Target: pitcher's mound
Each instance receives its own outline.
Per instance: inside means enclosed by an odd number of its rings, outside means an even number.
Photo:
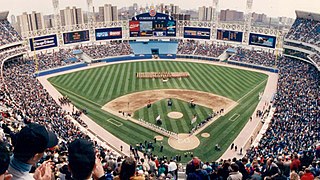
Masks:
[[[183,114],[179,112],[170,112],[166,115],[170,118],[173,119],[179,119],[183,117]]]
[[[162,136],[156,135],[158,136],[153,137],[156,138],[157,141],[162,141],[163,140],[163,136]]]
[[[191,150],[196,148],[200,145],[200,141],[196,136],[187,134],[178,134],[178,138],[171,137],[168,139],[168,143],[171,147],[175,149],[184,151],[185,150]]]

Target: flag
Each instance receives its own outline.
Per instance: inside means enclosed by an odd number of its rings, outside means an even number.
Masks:
[[[161,120],[160,115],[158,115],[158,118],[157,116],[156,121]]]
[[[197,117],[198,116],[194,115],[191,121],[191,123],[192,125],[195,121],[196,123],[197,118]]]

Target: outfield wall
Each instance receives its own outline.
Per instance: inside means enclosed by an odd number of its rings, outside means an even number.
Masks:
[[[147,42],[139,41],[130,41],[129,43],[131,48],[133,49],[134,53],[139,55],[142,54],[146,55],[150,55],[152,54],[152,50],[154,50],[158,51],[158,54],[161,55],[171,54],[173,55],[177,53],[178,46],[178,42],[176,41],[145,41]]]
[[[78,63],[76,64],[75,64],[64,66],[57,68],[41,71],[40,72],[33,74],[37,77],[53,74],[60,72],[66,71],[79,68],[87,66],[89,64],[83,63]]]
[[[113,57],[94,60],[93,63],[105,62],[107,63],[125,61],[149,59],[152,59],[152,55],[142,55],[144,56],[130,55],[132,56],[127,56]],[[79,68],[84,67],[88,65],[87,63],[76,63],[78,64],[74,64],[57,68],[53,69],[46,70],[33,74],[37,77],[43,76],[56,73],[70,70]],[[160,55],[159,57],[163,59],[177,59],[175,58],[182,59],[193,59],[200,60],[215,61],[219,61],[219,58],[201,56],[187,55]],[[229,64],[246,67],[270,72],[274,73],[278,73],[280,71],[276,68],[274,68],[257,65],[241,62],[236,61],[228,60],[227,64]]]
[[[251,68],[257,69],[259,70],[268,71],[273,73],[277,73],[280,71],[276,68],[273,68],[264,66],[258,65],[247,63],[241,62],[230,60],[227,61],[229,65],[230,64],[240,66]]]

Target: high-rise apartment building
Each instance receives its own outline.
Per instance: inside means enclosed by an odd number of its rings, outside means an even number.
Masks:
[[[63,26],[68,26],[72,25],[83,24],[84,22],[83,17],[83,13],[81,8],[73,7],[72,8],[68,7],[66,9],[60,10],[61,24]]]
[[[33,10],[31,14],[29,14],[26,12],[25,12],[21,15],[17,16],[17,23],[20,28],[18,31],[22,32],[26,32],[31,31],[41,30],[45,28],[42,13],[38,13],[34,11]]]
[[[103,6],[99,7],[99,20],[97,21],[103,22],[118,21],[118,11],[117,6],[113,6],[110,4],[106,4]]]
[[[245,13],[234,10],[227,9],[225,10],[221,10],[220,13],[220,21],[243,21],[244,19],[244,14]]]
[[[213,15],[213,9],[212,7],[208,7],[202,6],[203,7],[199,7],[198,14],[199,21],[212,21]]]

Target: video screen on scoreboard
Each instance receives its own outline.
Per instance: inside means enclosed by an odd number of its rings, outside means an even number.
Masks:
[[[68,44],[80,42],[89,41],[89,30],[86,30],[82,31],[77,31],[73,32],[63,33],[64,43],[64,44]]]
[[[168,37],[166,36],[175,37],[176,35],[176,22],[173,17],[166,14],[157,12],[155,10],[148,12],[137,15],[133,17],[132,18],[129,22],[129,29],[130,37]]]
[[[167,36],[176,36],[176,21],[172,20],[168,20],[167,23],[166,28],[167,26]]]
[[[121,39],[122,37],[122,28],[120,27],[117,27],[113,28],[107,28],[99,29],[95,29],[95,36],[97,41],[99,40],[116,39]]]
[[[136,37],[140,36],[140,22],[138,21],[129,21],[129,25],[130,37]]]
[[[264,47],[275,48],[276,42],[276,37],[272,36],[265,35],[259,34],[250,33],[249,40],[249,45],[263,46]]]
[[[188,27],[184,27],[184,38],[189,38],[206,39],[210,39],[210,32],[211,32],[209,28],[204,28]]]
[[[57,37],[55,33],[54,35],[42,36],[40,37],[30,38],[29,41],[31,51],[33,51],[45,49],[56,47],[58,46],[57,39]]]
[[[153,34],[153,22],[151,21],[140,21],[140,36],[152,36]]]
[[[234,31],[224,30],[218,29],[217,32],[217,39],[220,40],[229,41],[242,42],[243,34],[243,32]]]
[[[166,21],[162,20],[157,20],[153,22],[153,30],[156,31],[166,31],[167,30]]]

